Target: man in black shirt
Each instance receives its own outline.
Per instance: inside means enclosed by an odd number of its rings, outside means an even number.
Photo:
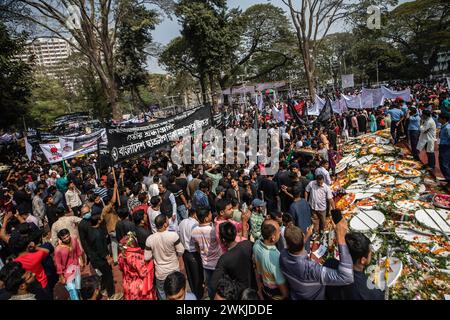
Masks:
[[[212,280],[212,285],[215,291],[216,290],[218,282],[223,278],[227,276],[241,285],[240,291],[249,288],[257,290],[257,287],[252,256],[253,243],[248,240],[244,240],[239,243],[235,241],[237,233],[236,227],[231,222],[225,222],[220,225],[219,230],[219,237],[228,250],[219,259],[214,272]]]
[[[281,165],[281,169],[275,176],[274,181],[276,181],[279,189],[283,191],[292,188],[293,182],[290,176],[291,172],[287,170],[287,165],[285,161],[282,161],[280,165]],[[284,213],[285,212],[289,209],[290,205],[292,202],[292,198],[285,192],[280,192],[281,209]]]
[[[175,175],[171,175],[169,178],[169,184],[167,188],[170,192],[174,195],[177,207],[177,215],[178,223],[187,218],[188,218],[188,211],[187,213],[188,205],[187,200],[184,194],[183,188],[176,184],[176,179]]]
[[[144,227],[146,214],[145,214],[144,210],[137,210],[133,215],[133,219],[135,226],[136,237],[138,241],[138,244],[141,249],[145,249],[145,244],[148,237],[152,234],[151,230],[147,229]]]
[[[368,285],[370,281],[364,272],[365,268],[370,265],[372,254],[370,247],[370,241],[366,236],[361,233],[348,233],[345,238],[351,256],[353,261],[353,267],[354,281],[352,284],[345,286],[328,286],[326,289],[326,295],[329,300],[384,300],[384,292],[375,288],[369,288]]]
[[[129,219],[129,213],[128,208],[124,207],[120,208],[119,207],[118,214],[119,220],[116,224],[115,233],[116,231],[116,239],[120,242],[122,238],[128,234],[128,232],[136,232],[136,228],[135,224],[131,221]]]
[[[226,199],[230,200],[234,198],[238,201],[240,205],[242,205],[244,200],[244,189],[240,186],[239,185],[239,181],[237,177],[233,177],[231,180],[231,187],[227,190],[226,195]]]
[[[24,204],[24,209],[29,212],[32,212],[32,201],[31,192],[28,191],[25,186],[25,181],[21,180],[20,179],[17,183],[18,187],[18,191],[15,192],[13,198],[16,203],[17,206]]]
[[[91,227],[88,231],[87,243],[86,244],[88,248],[87,253],[92,266],[101,275],[102,289],[106,289],[110,301],[111,300],[118,300],[122,298],[122,295],[115,293],[115,289],[112,270],[113,260],[109,252],[108,245],[108,241],[109,235],[99,213],[91,217],[90,221]]]
[[[53,202],[53,197],[49,195],[44,199],[45,209],[45,213],[47,217],[50,230],[54,222],[56,222],[57,218],[57,214],[59,210],[55,204]]]
[[[277,210],[278,210],[278,205],[280,201],[279,193],[279,189],[277,185],[273,180],[273,176],[265,176],[261,181],[258,190],[263,192],[264,201],[267,203],[267,207],[268,211]]]

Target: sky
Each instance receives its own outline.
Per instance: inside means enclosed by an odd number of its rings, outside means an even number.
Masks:
[[[153,41],[165,45],[169,43],[169,42],[180,34],[180,26],[175,16],[171,20],[165,17],[163,21],[158,25],[156,27],[152,34],[153,34]],[[228,0],[228,7],[233,8],[239,8],[244,10],[253,5],[263,3],[270,3],[281,8],[285,10],[287,15],[287,7],[282,0]],[[148,60],[147,70],[152,73],[166,73],[158,64],[157,58],[152,58]],[[345,31],[342,23],[333,25],[329,32],[330,33],[334,33],[340,31]],[[400,0],[399,3],[407,2],[409,0]]]

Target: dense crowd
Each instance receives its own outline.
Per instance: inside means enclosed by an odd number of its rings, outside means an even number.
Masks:
[[[371,241],[361,233],[349,232],[345,218],[336,224],[329,218],[337,213],[331,187],[342,144],[352,137],[390,127],[394,143],[409,143],[413,154],[418,159],[422,149],[427,153],[429,170],[435,170],[437,130],[440,129],[439,162],[446,183],[450,182],[450,150],[449,97],[441,87],[414,85],[413,102],[389,101],[382,107],[371,110],[357,110],[334,116],[325,123],[288,121],[284,124],[275,122],[264,112],[255,117],[256,107],[249,107],[231,122],[233,127],[252,128],[257,118],[260,127],[281,132],[280,168],[275,175],[264,175],[264,165],[223,165],[209,164],[176,166],[170,159],[170,148],[159,150],[151,155],[109,166],[95,154],[65,161],[64,165],[50,165],[44,161],[30,161],[24,157],[24,151],[13,144],[3,156],[12,169],[1,173],[0,299],[23,300],[52,300],[56,285],[64,285],[71,300],[119,299],[132,300],[182,300],[213,299],[217,300],[384,299],[382,290],[368,288],[364,270],[371,262]],[[332,228],[335,232],[340,260],[331,259],[322,265],[311,258],[312,247]],[[113,268],[121,271],[122,292],[117,292],[113,274]]]

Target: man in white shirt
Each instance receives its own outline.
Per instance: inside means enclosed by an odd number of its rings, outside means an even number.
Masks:
[[[159,195],[159,191],[158,184],[160,180],[158,176],[156,176],[152,178],[152,183],[149,185],[148,192],[150,199],[155,196],[157,196]]]
[[[437,141],[436,136],[436,125],[433,119],[429,110],[423,110],[422,115],[422,121],[420,127],[420,133],[419,140],[417,146],[417,150],[420,152],[425,149],[427,156],[428,163],[427,164],[430,169],[433,170],[435,169],[435,142]]]
[[[149,261],[153,258],[155,266],[155,274],[157,290],[160,300],[166,300],[164,289],[164,282],[167,276],[173,272],[180,271],[179,262],[178,258],[182,255],[185,249],[184,248],[177,233],[168,231],[169,222],[167,216],[160,214],[155,218],[155,225],[157,229],[157,232],[149,236],[146,241],[144,256],[145,261]]]
[[[192,237],[192,232],[195,227],[200,226],[196,216],[196,211],[192,209],[189,209],[189,215],[188,219],[184,219],[180,222],[179,227],[180,240],[184,247],[183,260],[189,285],[197,300],[201,300],[204,292],[203,284],[204,280],[204,274],[200,253],[196,249],[195,242]]]
[[[318,167],[315,171],[315,176],[317,176],[321,175],[324,177],[324,181],[326,185],[331,186],[332,183],[330,175],[328,171],[329,165],[328,161],[321,161],[320,163],[320,167]]]
[[[317,233],[322,233],[325,227],[326,221],[326,214],[330,209],[334,209],[335,205],[333,200],[333,196],[330,187],[324,183],[324,177],[321,175],[317,175],[315,181],[311,181],[306,188],[306,197],[311,207],[311,219],[314,225],[314,231]]]
[[[73,181],[69,182],[67,193],[66,191],[65,195],[66,203],[69,208],[71,208],[75,216],[79,216],[79,213],[81,208],[82,202],[80,196],[81,192],[77,189]]]
[[[160,213],[161,198],[158,196],[153,196],[150,200],[150,206],[147,211],[148,219],[151,229],[152,233],[156,233],[157,231],[155,224],[155,219],[161,212]]]

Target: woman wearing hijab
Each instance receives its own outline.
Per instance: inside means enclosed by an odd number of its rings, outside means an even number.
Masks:
[[[144,259],[144,251],[139,246],[135,233],[129,232],[121,241],[121,253],[119,257],[119,267],[122,272],[124,297],[125,300],[157,300],[156,290],[153,285],[154,281],[154,264],[153,260],[146,262]]]

